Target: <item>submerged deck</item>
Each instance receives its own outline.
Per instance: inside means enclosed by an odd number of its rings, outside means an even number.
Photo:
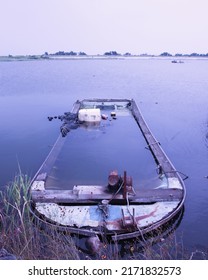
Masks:
[[[82,108],[100,108],[103,114],[108,115],[107,119],[103,120],[98,124],[92,125],[82,124],[77,130],[73,130],[64,138],[60,136],[53,149],[33,180],[31,191],[32,199],[36,206],[36,211],[50,220],[60,225],[69,227],[71,232],[87,235],[92,235],[92,231],[98,235],[100,228],[106,227],[108,234],[115,235],[113,239],[121,239],[130,238],[141,234],[142,230],[146,232],[156,228],[173,218],[182,208],[185,197],[185,187],[182,179],[151,132],[134,100],[95,99],[89,100],[77,101],[74,105],[72,112],[76,114]],[[127,170],[129,175],[133,177],[133,191],[120,191],[112,193],[107,187],[106,177],[110,170],[116,169],[120,172]],[[112,110],[116,112],[116,118],[109,117]],[[151,165],[148,163],[151,158]],[[144,147],[148,147],[149,151]]]
[[[107,183],[107,178],[110,171],[117,170],[121,175],[126,170],[129,176],[132,176],[135,189],[149,189],[160,186],[163,183],[157,174],[157,163],[152,158],[152,154],[145,148],[147,144],[135,120],[129,107],[122,107],[127,101],[120,102],[115,109],[115,102],[110,102],[106,105],[102,105],[102,102],[91,102],[85,101],[81,104],[76,102],[72,112],[78,112],[80,107],[90,108],[95,106],[102,107],[101,112],[109,117],[96,124],[85,123],[80,125],[77,129],[71,129],[66,137],[60,136],[49,157],[41,169],[40,173],[46,173],[45,182],[45,189],[49,190],[72,190],[75,185],[98,185],[105,186]],[[111,111],[116,111],[116,119],[111,117]]]

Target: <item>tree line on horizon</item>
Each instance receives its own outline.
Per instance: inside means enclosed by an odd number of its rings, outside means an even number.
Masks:
[[[108,51],[103,54],[97,54],[97,56],[122,56],[129,57],[133,56],[146,57],[159,57],[157,56],[164,57],[208,57],[208,53],[204,54],[196,53],[196,52],[189,54],[184,54],[180,53],[172,54],[168,52],[164,52],[158,55],[148,54],[147,53],[141,54],[132,54],[129,52],[127,52],[123,54],[119,53],[116,51]],[[12,58],[23,57],[27,57],[31,59],[46,58],[46,59],[50,57],[51,56],[88,56],[88,54],[82,51],[78,52],[70,51],[71,52],[59,51],[58,52],[52,53],[45,52],[44,54],[40,55],[12,55],[10,54],[6,57]],[[94,56],[96,55],[92,55],[90,56]]]
[[[195,52],[190,54],[186,54],[178,53],[174,54],[174,55],[168,52],[164,52],[159,55],[159,56],[163,57],[174,57],[172,56],[179,57],[208,57],[208,53],[204,54],[200,54]],[[62,51],[58,51],[58,52],[50,54],[47,53],[49,52],[45,52],[44,56],[50,56],[48,55],[57,56],[86,56],[88,55],[84,52],[76,52],[72,51],[68,52]],[[158,56],[158,55],[147,54],[147,53],[137,55],[127,52],[123,54],[119,53],[116,51],[108,51],[103,54],[105,56]],[[99,53],[98,55],[100,55]]]

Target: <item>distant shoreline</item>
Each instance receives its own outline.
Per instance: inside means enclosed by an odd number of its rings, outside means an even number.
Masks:
[[[134,60],[139,59],[139,60],[146,59],[153,59],[170,60],[174,60],[178,61],[178,60],[182,61],[189,60],[208,60],[208,56],[184,56],[171,56],[151,55],[129,55],[131,56],[119,55],[90,55],[78,56],[80,55],[75,56],[69,55],[46,55],[48,56],[40,55],[21,55],[13,56],[9,55],[11,56],[0,56],[0,62],[24,61],[28,61],[47,60],[121,60],[130,59]]]

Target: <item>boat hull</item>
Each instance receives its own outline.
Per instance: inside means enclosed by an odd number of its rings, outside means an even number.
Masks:
[[[120,99],[90,99],[88,100],[78,101],[73,105],[72,113],[78,115],[79,110],[85,110],[95,108],[105,112],[112,112],[116,117],[115,121],[121,116],[130,114],[136,122],[140,131],[145,139],[147,146],[159,171],[158,176],[161,181],[161,185],[157,186],[153,185],[151,189],[139,188],[133,187],[132,178],[126,176],[126,170],[123,177],[111,172],[106,185],[75,185],[66,190],[54,189],[47,188],[48,169],[48,161],[52,166],[59,153],[63,144],[63,137],[60,136],[47,158],[33,179],[30,189],[32,204],[32,213],[46,222],[52,224],[60,229],[81,235],[88,236],[103,234],[109,236],[114,240],[119,240],[131,238],[147,233],[156,229],[173,219],[183,207],[186,193],[184,182],[169,159],[164,152],[160,144],[155,138],[146,123],[141,113],[134,100]],[[80,124],[80,126],[88,126],[86,122]],[[101,121],[110,121],[108,117]],[[95,127],[101,125],[96,122]],[[109,189],[109,182],[113,187]],[[90,123],[91,128],[94,124]]]

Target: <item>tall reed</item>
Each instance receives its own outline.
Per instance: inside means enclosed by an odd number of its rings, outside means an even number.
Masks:
[[[59,232],[56,228],[48,226],[47,230],[42,228],[41,223],[32,216],[30,210],[30,198],[28,194],[30,183],[28,176],[20,174],[14,177],[14,181],[8,184],[0,193],[0,249],[4,248],[9,252],[15,255],[19,259],[79,259],[78,251],[76,248],[70,235]]]

